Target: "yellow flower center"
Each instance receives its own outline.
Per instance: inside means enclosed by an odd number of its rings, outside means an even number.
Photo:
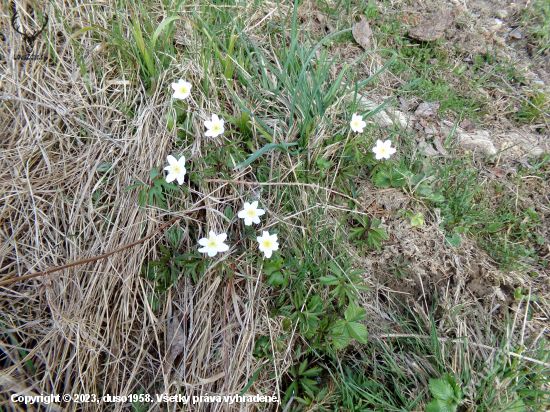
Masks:
[[[379,148],[381,149],[379,150],[381,154],[387,153],[386,152],[386,148],[382,147],[383,148]]]
[[[254,217],[256,213],[255,212],[255,211],[251,209],[252,210],[248,210],[248,212],[247,212],[250,217]]]
[[[186,94],[187,92],[187,88],[186,86],[182,86],[181,88],[180,86],[179,92],[182,94]]]
[[[359,122],[357,121],[356,120],[353,124],[354,127],[359,127]]]
[[[220,125],[218,124],[214,124],[213,127],[213,131],[218,132],[220,129]]]
[[[177,165],[171,165],[171,170],[172,174],[179,174],[181,170],[179,165],[175,164]]]
[[[269,249],[273,248],[272,247],[272,242],[269,240],[264,240],[263,243],[263,247]]]
[[[215,247],[216,247],[217,243],[215,239],[209,239],[208,244],[208,246],[212,248]]]

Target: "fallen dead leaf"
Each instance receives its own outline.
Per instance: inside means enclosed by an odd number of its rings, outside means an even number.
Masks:
[[[466,131],[469,132],[476,130],[477,127],[475,123],[472,123],[469,119],[465,119],[459,123],[459,127],[460,127]]]
[[[166,359],[164,367],[164,372],[168,373],[173,362],[178,355],[183,351],[185,339],[184,333],[181,325],[181,321],[177,315],[172,320],[168,322],[167,327],[167,335],[166,342],[167,348],[166,355]]]
[[[487,167],[486,169],[490,172],[494,174],[496,176],[500,178],[504,177],[505,175],[505,171],[501,168],[493,168]]]
[[[435,14],[431,19],[420,25],[415,27],[409,32],[409,36],[415,39],[423,41],[434,41],[443,37],[446,29],[450,27],[454,20],[454,14],[452,10],[444,10]]]
[[[372,33],[373,33],[366,19],[363,17],[361,21],[355,24],[352,31],[353,36],[357,43],[361,45],[365,50],[370,50]]]

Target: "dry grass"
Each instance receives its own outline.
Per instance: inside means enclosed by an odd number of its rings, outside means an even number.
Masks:
[[[205,72],[198,59],[180,58],[160,74],[156,90],[149,94],[131,67],[122,72],[110,48],[87,32],[78,37],[88,76],[83,76],[75,49],[68,40],[78,28],[93,24],[109,27],[109,5],[102,14],[91,5],[73,6],[55,1],[56,17],[51,19],[46,37],[58,61],[54,65],[13,60],[10,54],[22,48],[20,37],[7,29],[3,53],[11,58],[0,69],[0,181],[1,281],[107,253],[144,238],[175,216],[185,235],[178,249],[185,253],[196,249],[196,240],[213,229],[217,233],[234,230],[223,213],[227,205],[238,211],[244,201],[259,196],[268,211],[258,231],[276,229],[283,235],[282,249],[305,248],[308,239],[321,242],[323,252],[315,258],[329,260],[343,251],[353,257],[355,265],[366,265],[360,252],[347,243],[337,244],[337,233],[326,246],[316,236],[323,228],[335,226],[348,210],[342,194],[327,181],[325,185],[296,183],[296,174],[308,164],[282,152],[269,152],[270,174],[283,170],[279,183],[259,189],[239,181],[257,182],[254,169],[236,171],[224,181],[206,179],[199,185],[188,184],[189,195],[180,194],[178,200],[185,208],[173,214],[152,206],[139,208],[137,191],[123,192],[136,178],[147,182],[149,169],[162,165],[176,146],[177,133],[166,129],[165,114],[171,111],[169,83],[183,77],[195,85],[203,84]],[[8,399],[11,393],[30,395],[65,394],[109,394],[113,395],[179,393],[189,396],[240,394],[259,367],[264,367],[247,392],[282,396],[281,378],[296,360],[292,349],[298,344],[307,347],[309,343],[295,331],[288,335],[282,330],[282,316],[272,317],[271,289],[263,281],[262,260],[229,253],[214,258],[196,283],[183,276],[165,295],[160,310],[154,311],[149,300],[155,285],[139,275],[143,264],[159,258],[157,245],[164,242],[162,234],[105,258],[0,288],[1,330],[0,404],[7,409],[26,410]],[[213,143],[202,136],[203,122],[213,112],[238,113],[240,109],[231,101],[231,94],[219,86],[213,67],[206,73],[210,91],[207,95],[196,86],[187,104],[192,116],[193,142],[176,150],[190,154],[188,161],[197,166],[207,150],[224,145],[223,139]],[[360,297],[367,314],[369,330],[382,341],[386,332],[400,333],[389,310],[395,310],[387,287],[378,292],[380,268],[371,264],[364,280],[374,291]],[[455,371],[471,358],[489,356],[491,336],[478,336],[474,316],[458,320],[442,318],[440,331],[446,335],[470,335],[479,345],[466,346],[467,359],[458,359],[458,345],[451,346],[457,361],[449,366]],[[327,110],[327,116],[310,140],[314,158],[321,152],[317,146],[338,129],[346,129],[341,116],[349,101],[339,100]],[[264,2],[264,11],[249,4],[238,11],[251,33],[278,16],[276,3]],[[166,369],[166,326],[175,319],[182,320],[184,352]],[[174,39],[188,49],[188,56],[198,56],[202,46],[189,22],[180,23]],[[274,360],[256,360],[252,353],[257,336],[269,336],[274,349],[281,338],[284,350],[273,350]],[[198,404],[184,410],[255,410],[256,405]],[[69,402],[50,410],[99,410],[96,404]],[[296,128],[275,129],[278,141],[294,141],[298,133]],[[458,303],[464,279],[450,296],[444,295],[444,309]],[[343,152],[345,141],[328,147],[324,157],[338,158]],[[437,219],[431,219],[429,242],[441,241]],[[109,161],[117,174],[106,180],[97,167]],[[131,410],[128,402],[101,406],[112,411]],[[0,10],[1,26],[8,27],[11,13],[5,7]],[[363,69],[372,73],[381,66],[375,55]],[[430,324],[422,299],[413,308]],[[293,214],[279,201],[292,193]],[[447,247],[440,255],[444,266],[453,264]],[[281,98],[276,109],[283,112],[289,100]],[[315,219],[304,215],[318,210],[326,211]],[[261,134],[253,127],[255,145],[259,145]],[[193,6],[187,4],[181,14],[189,17]],[[278,119],[265,119],[270,126],[279,127]],[[155,9],[156,16],[165,16],[159,3]],[[35,47],[46,53],[46,40]],[[409,375],[411,362],[401,360]],[[169,211],[176,208],[176,200],[169,200]],[[291,8],[284,4],[280,9],[285,15]],[[246,91],[235,85],[238,94],[246,96]],[[103,193],[95,201],[92,196],[100,189]],[[373,213],[370,201],[363,212]],[[403,227],[391,229],[404,236]],[[250,36],[261,41],[263,32]],[[472,298],[467,304],[480,310]],[[126,106],[132,109],[132,115],[123,113]],[[278,410],[274,403],[263,410]],[[392,79],[383,77],[384,88]],[[378,300],[387,293],[388,303]],[[480,253],[474,246],[467,253]],[[255,102],[259,112],[264,102]],[[542,335],[546,327],[535,330]],[[161,410],[158,404],[149,410]]]

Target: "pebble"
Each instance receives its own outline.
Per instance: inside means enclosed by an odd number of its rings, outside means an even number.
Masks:
[[[515,39],[520,39],[522,38],[522,34],[520,30],[519,29],[515,29],[510,33],[510,37],[511,37]]]
[[[495,12],[495,16],[502,19],[504,19],[509,16],[507,15],[509,14],[507,10],[501,9],[502,10],[498,10]]]

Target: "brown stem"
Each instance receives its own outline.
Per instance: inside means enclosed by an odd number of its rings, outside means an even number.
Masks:
[[[55,272],[75,266],[88,263],[102,259],[103,259],[123,250],[127,249],[142,243],[149,239],[176,221],[191,213],[201,209],[203,207],[200,207],[184,213],[184,216],[180,216],[174,218],[149,235],[139,240],[102,255],[91,258],[80,260],[66,265],[53,267],[43,271],[22,276],[7,279],[0,281],[0,286],[4,286],[12,283],[29,279]]]

